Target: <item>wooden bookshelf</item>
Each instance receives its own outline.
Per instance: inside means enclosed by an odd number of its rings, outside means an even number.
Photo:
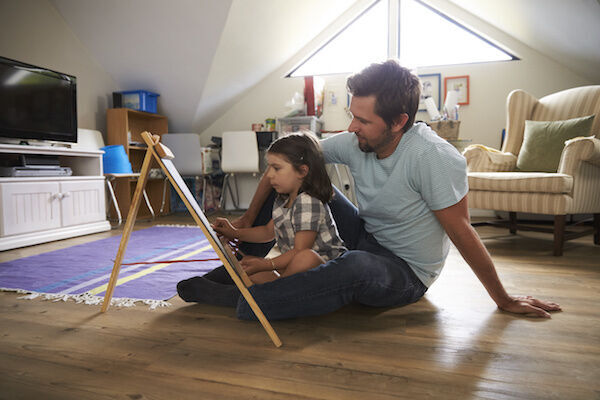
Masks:
[[[168,133],[168,118],[158,114],[143,112],[126,108],[107,109],[107,139],[109,145],[123,145],[131,163],[133,172],[140,172],[146,149],[144,142],[140,135],[143,131],[147,131],[153,134],[163,135]],[[116,180],[115,193],[123,216],[127,215],[137,180],[135,179],[122,178]],[[146,189],[152,207],[156,216],[160,215],[160,211],[163,195],[163,179],[148,179]],[[138,213],[138,218],[145,219],[152,217],[150,211],[143,201]],[[169,186],[167,190],[163,215],[169,213],[170,209],[169,198]],[[116,214],[111,206],[110,215],[112,219],[116,219]],[[151,168],[159,168],[154,159]]]

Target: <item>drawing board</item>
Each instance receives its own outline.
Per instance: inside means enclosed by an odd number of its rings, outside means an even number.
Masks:
[[[216,233],[212,228],[208,220],[191,192],[185,183],[183,179],[177,170],[172,160],[164,158],[157,157],[157,160],[167,175],[171,183],[182,199],[190,212],[207,237],[211,245],[219,255],[221,261],[229,263],[247,288],[253,284],[247,275],[241,267],[237,259],[233,254],[229,245],[222,241],[220,239]]]
[[[229,245],[221,241],[216,233],[212,228],[208,220],[171,160],[174,156],[167,147],[159,143],[160,137],[144,131],[141,135],[148,147],[144,160],[125,226],[117,255],[102,307],[102,313],[107,310],[117,281],[122,261],[137,214],[141,200],[141,195],[147,179],[152,158],[156,160],[174,188],[222,262],[225,268],[271,339],[276,347],[280,347],[282,343],[252,296],[248,290],[252,283],[234,255]]]

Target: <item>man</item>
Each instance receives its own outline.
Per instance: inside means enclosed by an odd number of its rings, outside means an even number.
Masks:
[[[468,189],[465,160],[449,143],[438,137],[425,123],[414,124],[420,96],[420,83],[417,77],[393,60],[373,65],[348,79],[347,86],[353,96],[350,107],[353,117],[347,133],[341,133],[321,142],[326,161],[347,164],[355,179],[358,210],[337,191],[330,207],[341,236],[349,252],[314,269],[266,284],[252,286],[250,290],[268,319],[279,319],[328,313],[350,303],[381,307],[399,306],[418,301],[440,274],[452,241],[501,310],[550,318],[548,311],[561,310],[558,304],[527,297],[511,297],[502,286],[487,250],[470,224],[467,201]],[[254,319],[253,313],[235,286],[230,286],[222,267],[205,275],[180,282],[177,291],[184,300],[237,307],[238,318]],[[263,177],[247,212],[233,224],[245,227],[268,222],[272,190],[267,179]],[[254,251],[251,256],[264,256],[270,247]]]

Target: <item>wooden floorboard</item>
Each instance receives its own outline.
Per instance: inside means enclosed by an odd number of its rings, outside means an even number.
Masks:
[[[19,299],[16,293],[0,292],[0,399],[412,399],[600,399],[600,246],[593,246],[591,235],[566,243],[563,257],[552,257],[552,236],[528,232],[510,236],[504,228],[478,227],[479,232],[496,263],[499,274],[510,293],[534,295],[560,302],[564,310],[549,320],[522,318],[498,311],[457,251],[453,248],[444,271],[422,300],[406,307],[386,309],[350,306],[329,315],[272,322],[284,345],[277,350],[258,323],[237,320],[232,309],[185,303],[175,297],[170,308],[151,310],[145,306],[111,309],[103,315],[99,307],[65,302]],[[1,262],[120,234],[119,229],[108,232],[2,252]],[[135,225],[141,229],[156,223],[193,223],[189,217],[177,215]]]

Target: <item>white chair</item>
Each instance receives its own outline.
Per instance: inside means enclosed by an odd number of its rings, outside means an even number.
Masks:
[[[80,150],[98,150],[106,145],[105,144],[101,131],[79,128],[78,129],[78,142],[71,147]],[[138,180],[140,173],[104,173],[105,180],[109,194],[117,216],[117,225],[111,226],[114,229],[119,227],[122,223],[122,215],[120,209],[114,190],[114,183],[118,178]],[[144,188],[143,193],[144,200],[154,220],[155,214],[145,189]],[[106,207],[107,214],[110,207]],[[164,205],[164,193],[163,195],[163,207]]]
[[[259,171],[259,152],[256,134],[254,131],[231,131],[223,133],[222,138],[221,168],[225,174],[221,197],[221,209],[224,209],[226,189],[229,191],[235,209],[239,211],[239,196],[237,183],[235,174],[240,173],[251,173],[255,176]],[[232,178],[235,186],[235,197],[233,194],[230,181]]]
[[[201,178],[202,180],[202,193],[200,201],[200,206],[203,211],[205,210],[205,203],[208,183],[212,183],[210,175],[212,168],[212,160],[206,158],[211,156],[206,152],[201,144],[200,135],[195,133],[169,133],[161,137],[161,142],[167,146],[172,151],[175,156],[173,163],[182,176],[190,176],[196,178],[196,185]],[[215,194],[213,193],[213,199]]]
[[[336,186],[345,197],[356,206],[358,206],[355,191],[355,185],[354,180],[349,169],[347,165],[341,164],[326,164],[326,170],[328,174],[333,185]]]
[[[70,146],[75,149],[86,150],[97,150],[105,146],[104,140],[101,131],[79,128],[77,129],[78,139],[76,144]]]

